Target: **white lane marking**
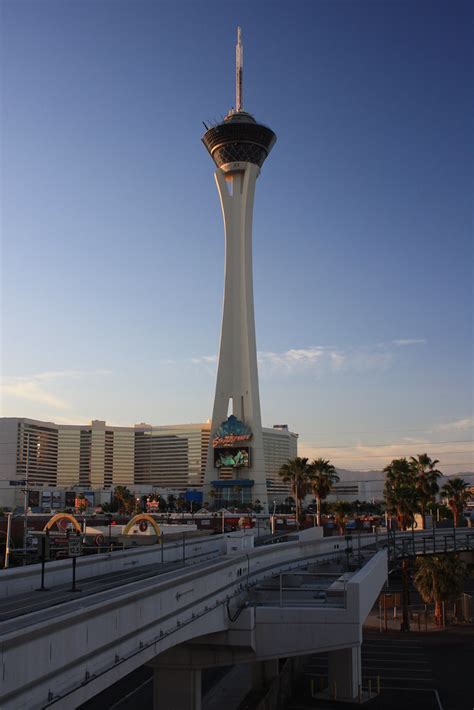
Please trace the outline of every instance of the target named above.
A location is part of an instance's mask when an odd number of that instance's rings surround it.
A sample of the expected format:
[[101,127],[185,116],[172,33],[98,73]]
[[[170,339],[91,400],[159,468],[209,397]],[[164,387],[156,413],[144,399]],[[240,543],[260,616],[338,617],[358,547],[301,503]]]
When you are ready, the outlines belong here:
[[[380,675],[381,685],[382,689],[393,689],[402,690],[407,689],[397,686],[393,687],[385,686],[384,681],[403,681],[425,683],[429,682],[433,683],[435,679],[433,678],[422,678],[398,676],[386,676]],[[311,673],[305,672],[304,675],[306,677],[313,677],[317,678],[325,674],[321,673]],[[373,679],[374,675],[368,676],[364,673],[364,680]],[[423,691],[428,690],[432,690],[431,688],[427,688],[419,687],[418,690]]]
[[383,642],[382,643],[376,642],[370,642],[364,641],[362,644],[362,648],[366,648],[369,647],[374,648],[378,647],[385,648],[392,648],[396,647],[401,648],[405,648],[406,650],[410,650],[413,648],[423,648],[423,644],[417,643],[411,643],[406,646],[407,642],[398,642],[395,640],[391,641]]
[[400,656],[407,657],[411,658],[417,656],[425,656],[425,653],[417,651],[414,652],[410,651],[399,652],[395,651],[394,652],[386,651],[370,651],[362,648],[362,655],[389,656]]
[[435,696],[439,709],[439,710],[443,710],[443,706],[442,706],[438,692],[436,689],[433,689]]
[[434,682],[434,678],[427,678],[405,677],[389,676],[385,676],[381,675],[381,680],[385,679],[389,681],[394,680],[398,680],[417,681],[422,682],[424,683],[429,681]]
[[[373,662],[362,661],[362,668],[372,669],[378,668],[389,673],[392,668],[394,661],[380,662],[373,661]],[[427,669],[395,666],[397,667],[393,667],[393,671],[398,671],[419,672],[424,673],[431,672],[431,668]],[[327,668],[327,664],[323,663],[311,663],[306,665],[307,668]],[[427,661],[418,661],[417,664],[430,665]],[[405,662],[403,661],[397,661],[398,664]]]
[[431,688],[410,687],[392,686],[385,686],[385,685],[381,688],[384,690],[411,691],[409,692],[433,692],[433,693],[437,692],[435,689]]
[[[406,663],[406,658],[404,662],[403,660],[395,661],[389,659],[386,661],[375,661],[377,660],[369,661],[363,661],[362,665],[366,667],[392,666],[394,664],[401,664]],[[412,665],[423,665],[427,666],[430,665],[428,661],[417,661],[412,663]],[[424,670],[418,668],[413,670],[418,670],[421,672],[428,672]],[[394,670],[401,670],[398,665]],[[410,670],[411,666],[406,669]]]
[[113,710],[116,708],[120,708],[121,705],[135,694],[148,684],[153,681],[153,676],[152,676],[143,682],[139,686],[135,688],[122,698],[116,703],[109,707],[109,710]]

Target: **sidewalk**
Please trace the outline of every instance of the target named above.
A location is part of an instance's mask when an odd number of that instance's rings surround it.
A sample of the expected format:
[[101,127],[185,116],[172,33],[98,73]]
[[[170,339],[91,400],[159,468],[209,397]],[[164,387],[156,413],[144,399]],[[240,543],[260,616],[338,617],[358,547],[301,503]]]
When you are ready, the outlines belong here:
[[[474,623],[466,621],[454,621],[451,617],[444,627],[438,627],[434,619],[433,613],[429,610],[426,616],[423,610],[410,610],[410,632],[440,632],[449,629],[455,630],[460,628],[470,627],[474,627]],[[377,630],[382,632],[389,631],[401,632],[402,612],[401,606],[394,609],[387,607],[386,620],[386,627],[385,625],[384,612],[382,608],[381,615],[378,608],[371,611],[364,624],[364,629],[373,631]]]

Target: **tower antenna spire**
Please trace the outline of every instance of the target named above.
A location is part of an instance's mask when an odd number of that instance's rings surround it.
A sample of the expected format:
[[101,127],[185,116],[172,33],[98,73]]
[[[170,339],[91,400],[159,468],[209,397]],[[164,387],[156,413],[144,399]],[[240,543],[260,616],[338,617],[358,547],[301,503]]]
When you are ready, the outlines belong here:
[[237,31],[236,60],[236,112],[241,112],[243,109],[243,48],[241,40],[241,28],[238,26]]

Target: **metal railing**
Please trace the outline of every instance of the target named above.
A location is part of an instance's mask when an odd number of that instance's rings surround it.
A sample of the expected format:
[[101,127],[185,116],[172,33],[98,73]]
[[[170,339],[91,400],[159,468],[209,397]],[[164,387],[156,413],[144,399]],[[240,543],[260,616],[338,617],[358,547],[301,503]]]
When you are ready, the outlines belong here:
[[[319,605],[332,608],[347,608],[347,580],[340,571],[336,573],[310,572],[305,571],[297,572],[283,572],[266,583],[258,585],[251,593],[250,604],[254,606],[312,606]],[[297,580],[299,586],[288,584],[290,579]]]

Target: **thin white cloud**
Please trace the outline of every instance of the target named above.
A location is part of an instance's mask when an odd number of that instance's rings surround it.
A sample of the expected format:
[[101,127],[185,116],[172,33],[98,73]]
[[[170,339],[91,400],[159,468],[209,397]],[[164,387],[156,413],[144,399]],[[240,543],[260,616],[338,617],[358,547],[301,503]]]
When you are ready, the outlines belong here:
[[[75,379],[98,375],[109,375],[113,373],[109,370],[105,369],[98,369],[87,371],[78,370],[48,371],[32,375],[30,377],[35,380],[48,381],[46,380],[69,379]],[[27,375],[25,379],[29,379]]]
[[15,383],[2,383],[1,387],[3,394],[12,397],[50,406],[57,409],[66,409],[68,406],[65,401],[47,391],[36,382],[32,381],[20,381]]
[[415,345],[420,344],[426,344],[427,342],[428,341],[424,338],[409,338],[407,339],[397,339],[392,341],[394,345],[395,345],[399,347]]
[[313,346],[305,348],[288,350],[281,352],[258,352],[258,360],[263,372],[286,372],[290,374],[306,371],[313,371],[317,374],[351,371],[362,371],[376,369],[384,369],[390,364],[392,357],[391,353],[385,348],[380,346],[354,348],[345,350],[330,347],[318,346]]
[[[362,471],[373,470],[381,470],[395,458],[415,456],[426,452],[433,459],[439,459],[438,469],[446,473],[452,473],[452,466],[459,466],[460,456],[464,462],[474,455],[474,447],[471,443],[463,444],[461,453],[459,449],[459,443],[437,443],[424,438],[405,437],[398,440],[381,445],[375,445],[356,443],[352,446],[319,447],[312,442],[308,441],[301,437],[298,448],[299,455],[312,459],[322,456],[330,460],[337,468]],[[473,465],[468,463],[467,467]]]
[[70,405],[61,397],[53,393],[47,389],[48,383],[61,380],[85,378],[92,376],[112,374],[110,370],[80,371],[76,370],[67,370],[63,371],[47,371],[30,375],[3,377],[0,383],[0,389],[3,395],[14,398],[28,401],[33,403],[46,405],[61,410],[68,409]]
[[[362,371],[386,369],[391,363],[393,356],[389,348],[383,344],[377,344],[372,346],[365,346],[343,349],[332,346],[310,346],[302,348],[291,348],[285,351],[261,351],[257,353],[259,368],[262,374],[294,374],[306,372],[313,372],[319,376],[325,373],[336,373],[348,371]],[[187,361],[195,365],[214,366],[217,362],[217,356],[208,355],[191,358]]]
[[469,418],[460,419],[450,422],[438,425],[436,428],[442,431],[460,431],[474,429],[474,417],[467,417]]
[[75,416],[59,415],[56,413],[44,416],[44,421],[51,421],[56,424],[67,425],[88,425],[92,419],[96,419],[98,417],[84,416]]
[[213,356],[204,356],[193,358],[190,359],[190,362],[194,364],[207,364],[205,365],[213,364],[217,363],[217,356],[215,355]]

